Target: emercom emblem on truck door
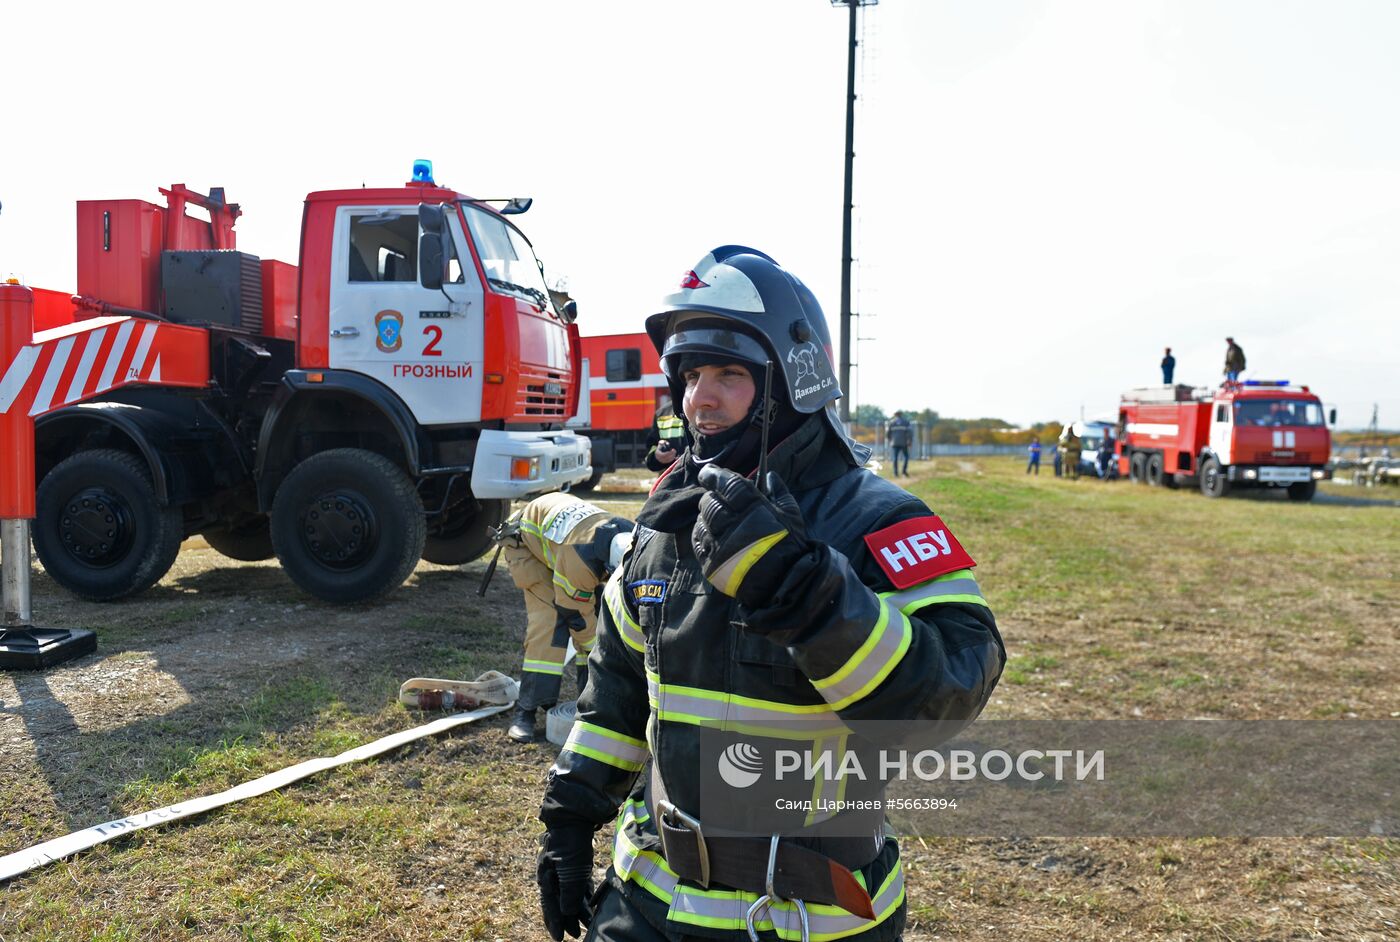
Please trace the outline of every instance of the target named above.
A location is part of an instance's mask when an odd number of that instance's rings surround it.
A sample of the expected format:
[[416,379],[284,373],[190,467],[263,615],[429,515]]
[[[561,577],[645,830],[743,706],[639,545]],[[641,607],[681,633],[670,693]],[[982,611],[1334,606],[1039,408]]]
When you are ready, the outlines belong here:
[[447,268],[441,289],[424,287],[420,281],[418,253],[421,235],[417,204],[377,206],[344,206],[337,209],[334,239],[330,309],[329,366],[369,375],[394,391],[424,426],[480,421],[484,350],[483,333],[484,292],[458,215],[450,205],[443,237]]

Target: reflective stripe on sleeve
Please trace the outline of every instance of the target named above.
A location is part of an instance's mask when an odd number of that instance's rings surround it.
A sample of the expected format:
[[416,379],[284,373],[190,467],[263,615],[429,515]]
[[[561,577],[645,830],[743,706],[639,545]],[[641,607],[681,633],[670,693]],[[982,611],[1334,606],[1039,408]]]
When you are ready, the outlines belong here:
[[562,588],[569,596],[577,601],[587,601],[593,598],[594,594],[592,590],[579,588],[573,585],[561,572],[555,571],[553,577],[554,584]]
[[881,594],[881,598],[892,604],[906,615],[910,615],[922,608],[932,604],[958,602],[988,606],[970,569],[963,569],[948,573],[902,591]]
[[906,653],[912,640],[912,628],[906,616],[886,600],[881,597],[879,615],[874,626],[864,642],[836,672],[825,678],[813,680],[812,684],[828,702],[833,710],[843,709],[869,695],[886,679]]
[[623,641],[638,652],[645,652],[645,636],[639,624],[631,618],[622,595],[621,568],[619,568],[608,581],[604,591],[604,599]]
[[775,545],[788,535],[788,530],[782,530],[764,537],[752,543],[728,559],[709,577],[709,581],[727,595],[734,597],[745,577],[754,565]]
[[575,721],[562,751],[577,753],[629,772],[641,770],[650,755],[646,742],[597,725],[580,721]]
[[523,665],[523,671],[528,672],[553,675],[562,675],[565,667],[563,662],[555,662],[531,659],[525,659]]

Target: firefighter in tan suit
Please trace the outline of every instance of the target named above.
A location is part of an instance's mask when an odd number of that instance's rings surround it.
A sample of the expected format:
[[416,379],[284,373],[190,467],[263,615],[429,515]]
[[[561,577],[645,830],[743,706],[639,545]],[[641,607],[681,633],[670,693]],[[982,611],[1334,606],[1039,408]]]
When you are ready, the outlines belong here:
[[587,656],[593,645],[599,591],[618,564],[631,539],[634,523],[563,492],[537,497],[514,515],[502,529],[502,554],[516,586],[524,593],[527,621],[522,681],[514,721],[509,730],[510,738],[524,743],[536,740],[535,713],[557,703],[564,670],[567,645],[571,636],[575,647],[578,688],[582,692],[587,680]]

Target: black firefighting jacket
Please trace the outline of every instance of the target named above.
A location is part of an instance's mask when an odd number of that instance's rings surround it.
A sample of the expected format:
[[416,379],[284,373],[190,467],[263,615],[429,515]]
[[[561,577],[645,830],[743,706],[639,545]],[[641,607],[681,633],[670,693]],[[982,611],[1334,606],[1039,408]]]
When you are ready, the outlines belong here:
[[[618,815],[612,867],[627,896],[654,924],[675,934],[744,939],[744,913],[759,894],[719,888],[702,889],[667,868],[646,802],[643,766],[653,760],[674,805],[694,811],[698,802],[697,736],[702,725],[761,736],[766,722],[780,728],[796,718],[841,730],[846,722],[869,720],[941,720],[952,726],[971,721],[985,705],[1005,663],[1003,643],[970,568],[960,569],[898,588],[865,537],[882,533],[921,532],[932,513],[919,499],[848,460],[818,416],[814,416],[770,453],[770,469],[781,475],[801,509],[813,548],[770,592],[771,604],[753,612],[713,588],[702,575],[691,546],[692,510],[668,533],[639,524],[630,554],[606,586],[588,684],[567,744],[551,771],[540,816],[548,827],[603,823]],[[828,905],[810,905],[813,938],[894,939],[904,925],[904,881],[896,844],[890,839],[859,872],[877,913],[873,922]],[[798,925],[791,904],[775,904],[757,924],[767,938],[798,939]],[[679,466],[659,484],[647,508],[687,486],[688,466]],[[906,541],[884,549],[896,567],[919,559]]]

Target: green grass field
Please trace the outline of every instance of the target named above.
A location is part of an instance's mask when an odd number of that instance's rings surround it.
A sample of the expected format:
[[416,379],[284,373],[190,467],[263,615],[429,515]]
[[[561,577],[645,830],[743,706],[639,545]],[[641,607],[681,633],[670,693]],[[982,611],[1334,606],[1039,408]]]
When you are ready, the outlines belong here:
[[[999,620],[1011,660],[986,715],[997,718],[1324,718],[1400,719],[1400,510],[1387,503],[1345,503],[1346,490],[1307,505],[1267,499],[1207,500],[1194,492],[1023,476],[1015,459],[943,460],[916,465],[912,488],[937,511],[979,562],[979,578]],[[313,756],[331,754],[425,720],[394,702],[397,683],[412,675],[470,678],[488,667],[518,673],[524,609],[503,570],[484,601],[474,595],[485,561],[459,569],[424,564],[388,602],[354,609],[332,609],[301,596],[273,563],[239,565],[192,540],[171,574],[143,598],[104,607],[75,601],[36,576],[35,609],[40,621],[97,628],[99,655],[40,675],[0,675],[0,854],[119,816],[218,790]],[[505,739],[505,718],[495,718],[374,761],[329,772],[279,792],[97,848],[0,886],[0,940],[540,939],[533,879],[539,793],[552,756],[547,746],[517,747]],[[911,919],[907,939],[1391,939],[1400,937],[1400,842],[1393,839],[946,839],[906,842]],[[635,513],[644,495],[634,474],[609,479],[594,499],[619,513]]]

